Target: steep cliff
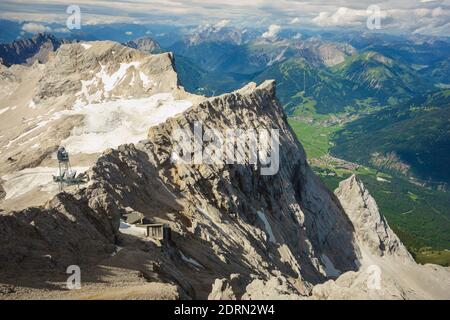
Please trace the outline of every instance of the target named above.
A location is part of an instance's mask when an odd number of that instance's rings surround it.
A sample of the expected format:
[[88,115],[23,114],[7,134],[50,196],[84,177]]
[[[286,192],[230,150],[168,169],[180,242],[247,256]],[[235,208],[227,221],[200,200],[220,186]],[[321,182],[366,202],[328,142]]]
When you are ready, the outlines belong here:
[[384,217],[379,213],[377,205],[362,182],[355,175],[340,183],[339,187],[335,192],[345,211],[354,225],[357,243],[361,253],[360,261],[361,265],[358,272],[347,272],[335,280],[331,280],[314,288],[312,297],[320,299],[450,299],[450,269],[435,265],[418,265],[395,234],[390,228]]
[[[314,175],[307,164],[304,151],[288,126],[281,108],[276,101],[274,83],[267,82],[258,87],[252,84],[239,91],[201,102],[184,113],[150,129],[149,138],[135,145],[124,145],[115,150],[106,151],[88,173],[90,180],[89,185],[70,196],[58,197],[62,204],[47,203],[49,209],[39,208],[33,209],[44,217],[49,214],[73,216],[77,226],[85,217],[76,215],[82,207],[87,216],[109,218],[101,221],[90,219],[88,223],[102,235],[104,245],[121,244],[122,235],[117,220],[128,212],[138,212],[155,222],[169,224],[173,231],[172,242],[163,246],[159,264],[168,263],[164,270],[191,298],[207,298],[216,279],[235,275],[239,280],[235,290],[238,297],[255,295],[267,283],[284,283],[286,292],[279,295],[308,296],[313,285],[338,276],[342,272],[356,269],[356,258],[352,227],[335,197]],[[174,144],[172,133],[175,128],[191,128],[197,120],[206,127],[224,130],[238,126],[242,129],[278,129],[280,133],[279,170],[277,174],[265,176],[245,157],[243,163],[229,165],[224,162],[211,165],[194,165],[173,163],[170,158]],[[89,256],[94,247],[87,250],[80,246],[68,253],[59,254],[67,244],[62,242],[60,247],[47,242],[47,249],[57,267],[61,268],[72,253],[75,265],[79,255]],[[43,246],[55,231],[41,226]],[[28,209],[11,215],[5,223],[9,225],[25,213]],[[113,258],[117,259],[137,249],[125,247]],[[73,230],[82,238],[90,233],[86,230]],[[138,251],[143,256],[155,254]],[[73,205],[74,197],[78,205]],[[5,255],[15,255],[8,251]],[[137,239],[145,243],[146,239]]]

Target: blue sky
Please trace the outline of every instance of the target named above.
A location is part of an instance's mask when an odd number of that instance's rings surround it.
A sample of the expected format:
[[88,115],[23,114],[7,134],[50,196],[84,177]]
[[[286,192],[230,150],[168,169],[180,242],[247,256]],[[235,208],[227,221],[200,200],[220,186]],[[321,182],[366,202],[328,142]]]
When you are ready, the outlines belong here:
[[1,0],[0,5],[0,18],[11,19],[23,21],[34,21],[37,25],[55,22],[64,23],[67,17],[65,10],[70,5],[79,5],[82,11],[82,21],[86,24],[111,23],[118,22],[140,23],[203,24],[207,23],[265,27],[275,24],[280,26],[317,27],[322,28],[326,27],[365,28],[367,19],[367,8],[372,5],[378,5],[381,10],[381,28],[387,32],[391,31],[412,32],[425,34],[444,35],[450,34],[450,0],[394,0],[382,1],[352,0],[332,0],[312,1],[290,0],[254,0],[250,1],[238,0],[98,0],[91,1],[83,0],[63,1],[59,0]]

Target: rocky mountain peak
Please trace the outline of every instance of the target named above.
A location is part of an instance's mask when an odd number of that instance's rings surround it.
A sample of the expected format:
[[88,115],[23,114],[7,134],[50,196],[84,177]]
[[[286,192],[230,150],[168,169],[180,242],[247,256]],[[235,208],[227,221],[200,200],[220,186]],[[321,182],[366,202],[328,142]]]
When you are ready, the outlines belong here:
[[40,83],[40,91],[37,98],[47,98],[62,90],[70,94],[74,94],[81,91],[83,95],[82,99],[89,102],[97,102],[107,99],[120,96],[135,97],[150,95],[156,91],[171,91],[176,89],[178,85],[177,76],[173,67],[173,57],[171,53],[165,53],[158,55],[148,55],[138,50],[132,49],[110,41],[99,41],[97,42],[65,44],[56,52],[55,57],[45,65],[45,73],[53,74],[52,79],[42,79]]
[[389,226],[385,219],[379,212],[375,201],[356,174],[347,179],[341,182],[335,192],[344,210],[354,226],[357,245],[361,254],[359,258],[360,266],[358,272],[348,272],[335,279],[313,287],[312,297],[318,299],[449,299],[448,289],[450,285],[450,269],[434,265],[417,265],[405,247]]
[[130,47],[131,48],[137,49],[150,54],[160,53],[162,50],[158,42],[147,36],[144,36],[127,42],[123,45]]
[[224,20],[214,24],[208,24],[200,25],[190,30],[189,31],[184,40],[187,44],[192,46],[200,44],[206,42],[215,42],[232,44],[237,45],[243,44],[251,38],[252,38],[253,34],[249,34],[250,32],[229,26],[228,27],[229,21]]
[[[48,203],[46,207],[34,208],[35,212],[43,217],[49,214],[76,221],[86,218],[77,216],[82,212],[95,218],[92,225],[103,237],[101,248],[62,254],[59,247],[46,241],[56,231],[40,226],[41,239],[33,241],[50,252],[56,265],[60,266],[70,259],[70,255],[84,255],[90,259],[101,250],[106,250],[99,258],[107,259],[107,245],[114,233],[123,248],[115,259],[123,259],[134,250],[133,239],[143,241],[142,234],[137,233],[128,238],[121,233],[127,230],[119,227],[118,219],[125,219],[126,212],[137,212],[151,221],[166,224],[172,228],[172,241],[160,254],[153,250],[135,252],[144,259],[156,259],[165,263],[165,276],[161,273],[158,277],[168,277],[178,283],[180,290],[191,297],[208,297],[214,283],[228,274],[235,273],[232,283],[237,283],[232,291],[239,297],[258,297],[261,287],[284,285],[273,292],[281,295],[308,295],[312,285],[350,270],[355,270],[357,257],[351,225],[335,198],[312,172],[307,163],[305,153],[289,127],[281,107],[275,97],[275,85],[271,80],[259,86],[252,84],[238,91],[209,99],[196,104],[184,112],[150,129],[148,139],[135,144],[124,145],[104,152],[88,172],[90,183],[78,191],[70,191],[70,195]],[[271,175],[262,175],[260,165],[254,165],[247,153],[240,163],[215,162],[211,164],[189,164],[174,162],[170,159],[176,143],[172,134],[175,129],[191,130],[197,121],[205,128],[214,128],[220,132],[237,128],[248,130],[275,129],[279,131],[279,170]],[[14,230],[15,219],[25,214],[26,209],[1,222],[7,225],[6,230]],[[35,267],[46,261],[34,260],[29,263]],[[23,241],[21,250],[32,244]],[[84,229],[75,231],[81,237]],[[204,148],[210,145],[206,140]],[[8,248],[10,254],[15,248]]]
[[368,59],[372,59],[380,63],[385,65],[389,65],[393,64],[393,60],[377,52],[373,51],[370,51],[366,53],[366,58]]
[[21,64],[30,65],[35,62],[44,63],[48,60],[50,54],[58,49],[62,44],[68,41],[58,39],[52,35],[45,33],[39,33],[28,39],[20,39],[8,44],[0,44],[0,58],[3,65],[10,66],[14,64]]
[[356,175],[352,175],[351,177],[341,182],[335,192],[345,211],[351,220],[356,232],[356,236],[360,247],[368,248],[372,254],[376,254],[380,256],[387,255],[394,255],[408,260],[413,261],[411,256],[405,247],[389,226],[385,218],[380,213],[374,198],[370,194],[360,179]]

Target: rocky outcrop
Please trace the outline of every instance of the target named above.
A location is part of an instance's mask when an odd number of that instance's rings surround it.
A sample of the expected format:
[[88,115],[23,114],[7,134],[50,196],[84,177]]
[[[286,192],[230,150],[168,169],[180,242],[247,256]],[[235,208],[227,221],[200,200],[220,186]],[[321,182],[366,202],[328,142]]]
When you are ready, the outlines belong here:
[[46,64],[43,76],[51,73],[52,77],[41,77],[36,97],[38,101],[65,94],[73,97],[79,95],[82,100],[91,103],[103,101],[108,99],[121,97],[134,98],[149,96],[158,92],[171,92],[177,88],[177,76],[173,67],[173,58],[170,52],[159,55],[149,55],[139,51],[131,49],[116,43],[108,41],[97,41],[99,42],[80,43],[61,46],[55,57]]
[[21,64],[30,65],[35,62],[44,63],[48,61],[50,54],[58,49],[66,41],[58,39],[49,34],[38,34],[29,39],[23,39],[17,40],[9,44],[0,44],[0,59],[5,66],[10,66],[14,64]]
[[[196,233],[222,250],[217,250],[217,254],[225,255],[226,260],[236,252],[233,238],[240,239],[247,239],[251,242],[241,244],[243,253],[251,249],[254,261],[270,261],[275,264],[272,268],[286,271],[313,283],[327,276],[326,259],[339,270],[353,269],[356,256],[352,245],[353,241],[352,228],[334,197],[313,174],[306,161],[305,153],[287,124],[285,117],[275,98],[274,82],[267,82],[258,87],[251,85],[236,92],[207,100],[184,114],[150,130],[149,141],[145,143],[148,150],[159,150],[150,157],[160,169],[160,176],[169,177],[167,182],[180,191],[183,196],[195,208],[192,213]],[[195,121],[200,121],[209,128],[215,128],[220,131],[237,127],[244,130],[252,130],[277,128],[280,135],[279,172],[272,176],[264,176],[250,164],[228,165],[224,163],[216,165],[189,165],[173,164],[170,159],[173,145],[170,134],[176,128],[192,128]],[[236,222],[227,227],[234,214],[238,217],[237,223],[242,224],[243,230],[235,228]],[[224,246],[223,230],[231,243]],[[214,217],[212,221],[205,220],[205,215]],[[216,231],[217,223],[225,225]],[[336,247],[343,249],[338,254]],[[268,223],[264,224],[264,216]],[[258,229],[264,231],[260,235]],[[274,238],[270,240],[270,232]],[[267,231],[269,224],[271,232]],[[256,230],[250,226],[257,226]]]
[[125,46],[145,52],[151,54],[157,54],[162,52],[162,50],[160,46],[156,41],[149,37],[141,37],[134,40],[129,41],[124,44]]
[[[203,98],[190,95],[178,86],[178,78],[173,65],[173,56],[169,53],[151,55],[108,41],[63,44],[59,48],[45,64],[34,64],[28,67],[19,65],[14,65],[8,68],[0,65],[0,109],[1,117],[0,140],[0,177],[8,177],[3,185],[5,189],[7,204],[0,203],[0,208],[7,210],[16,210],[42,204],[58,191],[52,187],[51,171],[58,166],[52,156],[59,145],[64,145],[73,156],[71,165],[80,170],[84,170],[93,164],[98,155],[109,147],[116,147],[122,143],[138,141],[145,138],[148,128],[185,109]],[[49,172],[47,179],[41,174],[42,170]],[[16,193],[17,188],[28,191]]]
[[360,264],[358,272],[347,272],[335,280],[331,280],[315,286],[312,292],[312,297],[316,299],[450,299],[450,269],[434,265],[419,265],[415,263],[408,251],[388,225],[384,217],[380,214],[376,203],[362,182],[354,175],[340,183],[339,187],[335,192],[355,228],[357,243],[361,253],[359,260]]
[[357,53],[356,49],[351,46],[352,45],[347,44],[323,43],[323,44],[311,46],[311,50],[314,54],[318,58],[320,62],[329,67],[337,65],[345,61],[345,57],[351,56]]
[[0,179],[0,200],[3,200],[5,198],[6,194],[6,193],[2,185],[3,181],[4,180]]
[[346,213],[349,217],[357,231],[356,236],[359,246],[368,248],[370,253],[381,256],[388,255],[397,256],[413,262],[413,258],[389,226],[385,218],[379,212],[378,207],[374,199],[361,181],[354,174],[350,178],[340,183],[339,187],[335,192]]
[[29,208],[19,212],[13,212],[6,214],[0,214],[0,237],[3,244],[0,250],[0,268],[1,282],[8,281],[8,277],[18,276],[34,269],[49,273],[52,269],[63,270],[70,265],[81,265],[93,263],[114,251],[114,242],[118,227],[119,215],[111,200],[110,196],[100,189],[89,189],[82,195],[90,198],[88,203],[78,195],[61,193],[47,203],[45,207],[35,208]]
[[303,298],[297,294],[296,294],[290,281],[289,281],[283,276],[279,275],[277,276],[273,276],[266,280],[258,279],[253,280],[246,288],[246,292],[242,297],[242,299],[247,300],[298,300]]
[[208,296],[208,300],[236,300],[236,298],[235,294],[231,285],[227,279],[216,279],[212,287],[211,293]]

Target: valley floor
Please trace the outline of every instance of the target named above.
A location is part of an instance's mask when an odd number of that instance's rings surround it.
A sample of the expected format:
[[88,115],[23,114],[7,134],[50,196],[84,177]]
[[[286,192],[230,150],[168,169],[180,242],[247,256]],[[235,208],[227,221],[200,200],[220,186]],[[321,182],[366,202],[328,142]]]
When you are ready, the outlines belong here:
[[308,156],[309,162],[314,170],[331,190],[337,189],[339,182],[356,173],[369,189],[379,205],[381,213],[387,218],[392,228],[413,255],[417,262],[422,264],[431,263],[446,266],[450,266],[450,240],[448,231],[450,227],[450,197],[448,192],[436,191],[419,185],[405,178],[393,176],[379,171],[373,168],[354,163],[331,156],[330,152],[334,145],[333,134],[343,126],[341,121],[327,121],[332,117],[321,117],[320,119],[291,117],[289,123],[304,147]]

